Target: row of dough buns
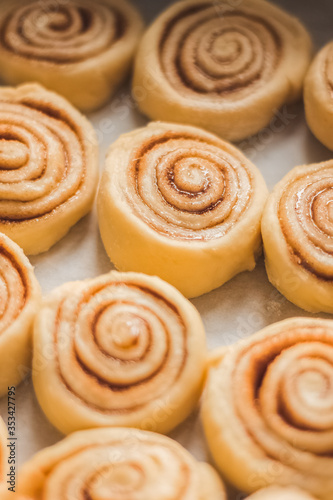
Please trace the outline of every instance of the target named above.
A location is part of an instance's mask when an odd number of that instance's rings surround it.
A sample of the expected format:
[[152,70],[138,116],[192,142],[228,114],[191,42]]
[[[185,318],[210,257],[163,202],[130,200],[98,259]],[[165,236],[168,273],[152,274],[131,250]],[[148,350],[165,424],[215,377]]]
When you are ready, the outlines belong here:
[[[142,111],[154,119],[193,124],[215,132],[230,140],[239,140],[257,132],[269,123],[280,106],[301,97],[304,78],[312,57],[312,45],[309,34],[300,22],[283,10],[264,0],[248,0],[236,7],[227,0],[220,0],[212,4],[209,0],[186,0],[174,4],[158,17],[144,35],[136,58],[132,93]],[[92,10],[89,0],[68,0],[55,3],[51,0],[44,2],[16,0],[0,5],[0,74],[3,81],[13,85],[28,81],[35,81],[63,95],[83,111],[91,111],[105,104],[128,73],[143,30],[142,17],[128,1],[97,0]]]
[[[264,0],[249,0],[236,8],[227,0],[220,0],[213,4],[207,0],[188,0],[177,2],[158,17],[144,35],[136,59],[132,92],[141,110],[153,119],[186,123],[199,126],[216,133],[229,140],[239,140],[256,133],[268,124],[279,107],[300,97],[305,79],[304,98],[308,123],[314,133],[328,148],[333,149],[333,137],[331,131],[333,120],[332,87],[333,52],[331,43],[322,49],[308,71],[312,55],[312,45],[309,34],[300,22],[283,10]],[[29,81],[35,81],[63,95],[77,107],[88,112],[105,104],[128,73],[143,30],[142,18],[128,1],[98,0],[92,9],[88,0],[69,0],[56,4],[51,0],[44,2],[16,0],[0,5],[0,49],[1,77],[4,82],[14,85]]]
[[[168,432],[191,412],[198,401],[205,378],[207,360],[204,331],[198,312],[178,291],[157,278],[131,273],[112,273],[95,279],[63,285],[45,298],[35,324],[33,378],[38,399],[50,421],[65,433],[78,429],[123,425]],[[220,361],[214,355],[203,403],[203,420],[207,439],[217,464],[225,476],[237,487],[247,492],[255,491],[265,486],[295,484],[322,500],[329,500],[333,490],[331,475],[333,464],[328,454],[332,431],[332,401],[330,396],[333,356],[333,322],[328,320],[296,318],[270,326],[247,340],[225,349]],[[108,477],[105,485],[96,487],[98,492],[115,485],[113,471],[111,481]],[[77,483],[65,466],[70,492]],[[83,463],[74,461],[80,471]],[[2,469],[6,452],[2,450]],[[126,432],[139,432],[129,428]]]

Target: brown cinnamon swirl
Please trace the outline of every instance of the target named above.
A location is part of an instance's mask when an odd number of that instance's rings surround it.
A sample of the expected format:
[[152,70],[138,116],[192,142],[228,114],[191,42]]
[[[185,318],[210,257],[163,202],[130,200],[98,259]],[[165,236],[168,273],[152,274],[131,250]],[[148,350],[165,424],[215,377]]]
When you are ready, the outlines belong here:
[[35,254],[47,250],[68,232],[71,226],[90,210],[95,195],[98,173],[98,148],[95,133],[90,123],[63,98],[52,92],[47,91],[36,84],[29,84],[14,88],[0,88],[0,231],[6,234],[22,247],[27,254]]
[[249,0],[232,5],[229,0],[186,0],[175,3],[157,19],[144,35],[136,58],[133,91],[143,112],[152,118],[196,125],[216,133],[229,140],[238,140],[255,133],[268,124],[281,104],[300,98],[304,77],[311,60],[311,43],[309,35],[299,21],[269,2],[262,0]]
[[30,370],[31,362],[31,343],[32,325],[40,300],[40,290],[39,285],[34,275],[33,269],[29,261],[20,248],[5,235],[0,232],[0,396],[7,394],[9,387],[17,385],[27,374]]
[[157,275],[174,285],[187,296],[196,296],[216,288],[243,270],[252,270],[255,265],[255,257],[260,250],[260,219],[268,191],[260,172],[237,149],[213,135],[194,127],[156,122],[121,137],[112,145],[109,151],[99,193],[99,223],[105,247],[112,261],[122,271],[136,271]]
[[220,469],[230,481],[243,491],[252,492],[270,485],[299,487],[321,500],[330,500],[333,495],[333,459],[332,455],[333,427],[333,321],[305,318],[293,318],[271,325],[255,335],[229,348],[219,364],[213,366],[210,372],[203,404],[203,421],[210,448]]
[[152,500],[157,498],[161,500],[226,500],[223,484],[214,470],[208,464],[198,462],[178,443],[162,435],[133,429],[115,428],[116,429],[105,428],[74,433],[58,444],[42,451],[25,464],[20,474],[17,489],[20,494],[27,494],[34,500],[84,500],[88,499],[101,500],[135,500],[139,499]]
[[85,428],[122,425],[167,432],[187,417],[199,399],[205,372],[206,360],[205,333],[199,314],[193,306],[172,287],[158,279],[139,274],[112,272],[93,280],[67,284],[57,289],[46,298],[35,323],[33,377],[37,397],[46,415],[53,424],[64,433]]
[[54,0],[33,1],[16,0],[9,2],[2,2],[0,8],[0,74],[2,79],[9,84],[16,84],[26,81],[36,81],[63,95],[79,108],[86,111],[90,111],[104,104],[127,75],[142,29],[142,20],[134,8],[125,0],[96,0],[92,2],[88,0]]
[[304,98],[307,122],[314,135],[329,149],[333,150],[333,58],[333,42],[329,42],[318,54],[312,64],[305,80],[304,94]]
[[333,224],[333,161],[294,168],[276,187],[270,196],[263,215],[262,230],[266,259],[266,266],[269,278],[273,285],[292,302],[304,309],[315,312],[333,312]]

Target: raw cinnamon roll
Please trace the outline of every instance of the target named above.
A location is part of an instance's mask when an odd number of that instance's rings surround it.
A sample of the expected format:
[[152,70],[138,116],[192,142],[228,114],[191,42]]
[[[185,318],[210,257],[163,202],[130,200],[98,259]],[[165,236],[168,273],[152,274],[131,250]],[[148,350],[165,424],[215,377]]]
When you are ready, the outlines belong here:
[[276,487],[268,487],[270,488],[265,488],[255,493],[245,500],[315,500],[315,498],[307,493],[297,488],[289,487],[284,488]]
[[197,403],[201,392],[206,366],[206,349],[204,328],[198,312],[176,289],[156,278],[138,274],[112,272],[96,279],[66,284],[52,292],[45,300],[35,323],[33,375],[34,385],[39,402],[49,420],[61,431],[66,433],[85,428],[120,425],[167,432],[187,417]]
[[147,500],[226,500],[224,488],[217,474],[208,464],[198,462],[179,444],[167,437],[158,434],[132,429],[117,428],[113,429],[104,428],[78,432],[73,434],[54,446],[42,451],[25,464],[20,474],[17,489],[20,494],[27,494],[35,500],[83,500],[87,499],[132,500],[141,498]]
[[63,95],[77,107],[86,111],[90,111],[103,105],[110,97],[128,73],[142,30],[142,20],[136,10],[125,0],[96,0],[92,2],[88,0],[38,0],[32,1],[15,0],[8,2],[0,2],[0,78],[9,84],[17,84],[27,81],[37,81],[46,87]]
[[320,311],[333,313],[333,207],[333,161],[293,168],[275,188],[268,201],[264,213],[262,223],[262,231],[266,260],[266,267],[269,279],[274,286],[293,303],[306,310],[314,312]]
[[298,20],[269,2],[262,0],[249,0],[237,3],[236,7],[228,0],[184,0],[173,5],[155,21],[143,37],[136,59],[133,92],[142,111],[152,118],[196,125],[216,133],[229,140],[239,140],[255,133],[268,124],[280,106],[301,97],[304,78],[311,60],[312,45],[308,33]]
[[98,148],[95,133],[90,123],[63,98],[54,93],[47,91],[37,84],[29,84],[14,88],[0,88],[0,231],[6,234],[22,247],[27,254],[36,254],[47,250],[67,233],[71,226],[90,210],[95,194],[98,172]]
[[110,148],[99,192],[99,223],[104,244],[111,260],[121,271],[137,271],[159,276],[175,286],[188,297],[193,297],[209,291],[221,285],[241,271],[254,269],[255,259],[261,248],[260,221],[268,190],[259,171],[240,151],[213,135],[194,127],[156,122],[120,137]]
[[4,481],[6,476],[7,460],[7,429],[5,424],[3,420],[0,415],[0,484]]
[[20,248],[7,237],[0,233],[0,396],[8,393],[8,387],[15,386],[26,376],[31,366],[31,344],[32,324],[40,302],[40,287],[34,275],[33,269],[29,261]]
[[255,335],[229,348],[219,364],[211,368],[204,397],[202,414],[206,436],[217,465],[226,477],[241,490],[249,493],[270,485],[299,487],[321,500],[331,500],[333,496],[333,459],[332,455],[333,435],[333,321],[305,318],[293,318],[271,325]]
[[307,122],[314,135],[328,148],[333,150],[333,42],[329,42],[319,53],[312,64],[305,80],[304,97],[306,116]]

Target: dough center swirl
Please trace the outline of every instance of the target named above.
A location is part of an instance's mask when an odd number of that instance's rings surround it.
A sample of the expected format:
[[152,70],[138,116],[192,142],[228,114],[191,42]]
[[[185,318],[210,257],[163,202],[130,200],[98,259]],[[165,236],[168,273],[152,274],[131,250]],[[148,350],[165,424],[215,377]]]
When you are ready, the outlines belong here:
[[59,374],[64,384],[82,403],[103,413],[129,412],[142,407],[164,394],[179,379],[187,359],[186,341],[186,331],[180,314],[175,307],[161,296],[154,292],[131,283],[106,282],[104,285],[83,287],[76,292],[74,300],[68,297],[59,304],[55,323],[54,338]]
[[308,175],[298,177],[287,185],[279,203],[278,213],[282,232],[293,256],[304,268],[319,278],[328,281],[333,280],[333,179],[331,167],[325,167],[320,170],[311,171]]
[[154,137],[134,152],[128,171],[125,192],[128,204],[149,225],[162,234],[178,239],[207,240],[220,237],[227,233],[246,211],[250,204],[253,181],[251,174],[242,162],[221,148],[192,136],[170,134],[162,137]]
[[111,48],[122,36],[126,27],[125,20],[120,11],[104,2],[94,3],[93,8],[90,2],[72,0],[68,2],[56,3],[52,1],[41,2],[37,1],[19,7],[9,14],[2,27],[1,38],[2,45],[9,51],[26,58],[59,64],[77,63],[101,54]]
[[261,85],[271,79],[281,57],[282,43],[280,36],[273,26],[267,19],[254,14],[246,9],[238,10],[233,9],[223,4],[224,10],[222,16],[217,15],[215,7],[210,4],[204,3],[195,7],[184,9],[177,18],[172,19],[166,27],[163,34],[160,45],[160,58],[163,70],[171,85],[179,92],[185,95],[194,97],[199,94],[201,99],[231,98],[240,99],[251,93],[256,86]]

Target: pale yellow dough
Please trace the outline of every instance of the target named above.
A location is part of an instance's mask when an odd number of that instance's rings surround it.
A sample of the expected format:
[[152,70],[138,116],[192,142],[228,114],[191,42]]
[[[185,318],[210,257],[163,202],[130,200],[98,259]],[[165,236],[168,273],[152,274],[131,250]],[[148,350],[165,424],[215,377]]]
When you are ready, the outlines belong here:
[[42,451],[25,464],[20,472],[17,490],[20,494],[29,495],[34,500],[83,500],[87,498],[127,500],[137,499],[156,500],[227,500],[223,484],[212,467],[205,463],[197,462],[181,445],[167,437],[157,434],[134,429],[112,428],[76,432],[56,445]]
[[[333,443],[333,321],[308,318],[293,318],[271,325],[249,338],[241,341],[225,350],[220,364],[214,364],[210,371],[203,399],[202,415],[205,433],[209,446],[217,465],[225,477],[240,490],[250,493],[269,486],[298,487],[321,500],[333,500],[333,458],[331,454]],[[252,500],[260,500],[264,498],[286,500],[285,496],[265,496],[259,492]],[[298,500],[296,493],[292,500]],[[303,495],[304,500],[309,498]]]
[[145,127],[121,136],[109,149],[98,197],[99,224],[103,241],[109,257],[119,270],[141,272],[158,276],[174,285],[187,297],[198,296],[220,286],[240,272],[254,269],[256,256],[261,252],[260,222],[267,195],[267,188],[259,171],[239,150],[215,136],[200,129],[188,126],[155,122]]
[[32,328],[35,315],[40,304],[40,288],[34,274],[33,268],[21,249],[5,235],[0,232],[0,397],[7,393],[8,387],[15,386],[30,372],[32,353]]
[[[5,478],[7,470],[7,435],[8,435],[6,426],[3,420],[0,415],[0,487],[1,489],[1,485],[5,480]],[[1,500],[2,496],[0,496]]]
[[250,496],[245,500],[316,500],[313,496],[297,488],[289,487],[284,488],[276,487],[269,487],[271,488],[266,488],[259,491]]
[[307,123],[314,134],[328,149],[333,150],[333,42],[330,42],[321,50],[314,60],[306,77],[304,89],[304,99]]
[[62,97],[46,90],[38,84],[26,84],[16,88],[0,87],[0,231],[6,234],[22,247],[26,254],[36,254],[47,250],[67,233],[70,228],[90,210],[94,199],[98,177],[98,146],[95,132],[89,121]]
[[298,306],[308,311],[333,313],[333,267],[332,240],[333,228],[331,210],[333,199],[333,161],[297,167],[290,171],[275,188],[269,198],[263,214],[262,229],[267,273],[270,281],[286,298]]
[[186,418],[198,403],[205,377],[207,357],[204,328],[199,314],[192,304],[170,285],[157,278],[140,274],[112,272],[96,279],[66,284],[57,289],[45,298],[35,323],[34,344],[33,381],[38,400],[47,417],[63,434],[90,427],[117,426],[137,427],[164,433],[168,432]]
[[312,45],[309,34],[298,20],[266,0],[249,0],[235,3],[228,0],[184,0],[171,5],[149,28],[141,41],[135,63],[133,93],[141,110],[153,119],[186,123],[202,127],[220,135],[227,140],[239,140],[256,133],[270,123],[279,107],[301,97],[304,78],[312,58]]
[[126,0],[68,0],[57,2],[53,0],[38,0],[27,2],[23,0],[13,0],[0,3],[0,28],[1,32],[0,51],[0,76],[4,82],[14,85],[29,81],[35,81],[63,95],[77,107],[86,112],[100,107],[106,103],[128,74],[143,28],[142,18],[133,6]]

